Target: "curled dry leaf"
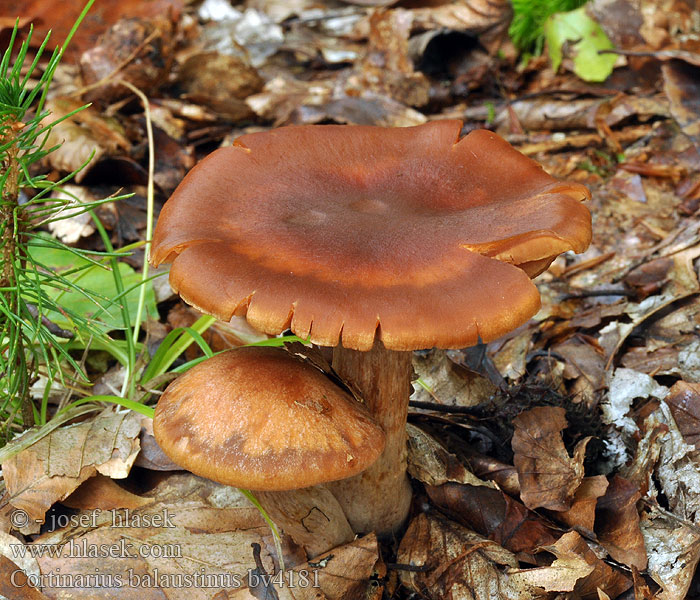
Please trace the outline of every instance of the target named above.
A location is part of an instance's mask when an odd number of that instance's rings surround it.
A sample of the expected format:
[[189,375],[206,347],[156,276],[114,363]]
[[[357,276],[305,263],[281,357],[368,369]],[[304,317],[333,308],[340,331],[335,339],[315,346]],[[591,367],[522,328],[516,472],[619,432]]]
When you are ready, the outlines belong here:
[[150,498],[139,496],[125,489],[109,477],[98,474],[79,485],[81,486],[67,498],[63,500],[62,504],[71,508],[82,510],[97,509],[103,510],[124,509],[136,509],[148,505],[154,501]]
[[594,569],[583,557],[572,554],[566,554],[554,560],[551,565],[543,567],[514,571],[509,573],[514,581],[520,582],[535,587],[541,588],[547,592],[570,592],[574,590],[578,582],[592,573]]
[[501,545],[512,552],[533,552],[537,547],[554,543],[558,532],[551,528],[542,517],[529,510],[522,504],[494,488],[453,483],[447,483],[438,487],[426,486],[426,490],[433,503],[457,522]]
[[579,441],[575,448],[573,458],[569,457],[562,439],[561,432],[567,426],[564,408],[543,406],[531,409],[518,415],[513,421],[515,428],[512,443],[514,454],[514,463],[518,471],[521,488],[521,499],[528,508],[534,509],[539,507],[562,511],[570,509],[574,494],[583,479],[583,463],[586,445],[590,438]]
[[25,533],[37,533],[45,514],[52,504],[67,497],[82,483],[98,472],[111,478],[126,478],[140,449],[139,438],[141,416],[131,412],[115,412],[111,409],[107,409],[92,419],[55,430],[31,446],[23,450],[2,464],[5,482],[11,505],[26,512],[29,518],[29,525],[19,530]]
[[474,486],[483,486],[494,487],[492,483],[483,481],[476,476],[463,466],[455,456],[449,452],[431,436],[419,428],[411,424],[407,424],[408,444],[408,471],[412,477],[431,486],[438,486],[447,482],[455,482],[467,484]]
[[596,515],[596,530],[600,543],[610,554],[612,558],[626,565],[642,570],[646,568],[647,558],[643,537],[639,525],[640,520],[636,505],[640,497],[637,486],[616,474],[612,478],[604,496],[598,500]]
[[429,568],[425,571],[400,571],[401,582],[414,592],[436,600],[480,600],[486,598],[498,598],[502,600],[530,600],[540,596],[529,585],[514,581],[506,572],[508,568],[517,569],[518,563],[514,555],[500,546],[457,524],[441,517],[424,514],[419,514],[411,523],[399,547],[397,558],[397,563]]

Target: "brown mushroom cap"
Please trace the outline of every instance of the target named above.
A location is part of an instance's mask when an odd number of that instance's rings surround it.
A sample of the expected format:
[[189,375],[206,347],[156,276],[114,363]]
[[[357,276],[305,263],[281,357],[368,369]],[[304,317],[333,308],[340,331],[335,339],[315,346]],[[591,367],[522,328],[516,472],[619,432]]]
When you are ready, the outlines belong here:
[[165,453],[177,464],[198,475],[229,485],[256,490],[276,491],[301,488],[349,477],[362,472],[378,458],[385,446],[384,433],[362,406],[316,369],[280,349],[249,347],[222,353],[195,366],[168,386],[158,403],[153,423],[155,438]]
[[539,294],[529,278],[544,270],[557,255],[568,250],[583,251],[591,240],[590,212],[579,202],[590,197],[585,186],[558,181],[493,133],[480,129],[459,140],[460,121],[437,121],[416,127],[387,129],[378,127],[319,125],[281,128],[238,138],[233,146],[216,150],[189,173],[162,210],[153,239],[152,263],[173,262],[169,281],[186,301],[226,321],[234,314],[245,314],[254,328],[275,335],[287,328],[319,345],[369,350],[378,336],[388,349],[405,350],[432,347],[461,347],[496,338],[523,323],[539,309]]

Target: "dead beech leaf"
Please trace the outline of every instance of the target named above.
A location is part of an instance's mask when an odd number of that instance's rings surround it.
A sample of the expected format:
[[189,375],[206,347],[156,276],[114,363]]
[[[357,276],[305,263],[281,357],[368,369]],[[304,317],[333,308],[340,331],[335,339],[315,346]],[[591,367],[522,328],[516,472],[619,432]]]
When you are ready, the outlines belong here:
[[570,592],[574,590],[577,582],[591,574],[595,568],[582,557],[569,554],[558,558],[549,566],[513,571],[508,572],[514,581],[521,582],[531,586],[541,588],[548,592]]
[[648,555],[648,573],[662,589],[659,597],[665,600],[687,600],[687,593],[700,558],[700,535],[692,524],[684,524],[682,520],[675,519],[652,508],[641,522],[641,527]]
[[576,491],[570,509],[566,511],[552,512],[551,516],[555,519],[571,527],[575,527],[583,529],[588,533],[593,533],[596,514],[596,506],[600,497],[604,495],[608,487],[608,482],[605,476],[600,475],[591,477],[584,477],[580,485]]
[[614,475],[604,496],[598,500],[596,515],[596,530],[600,543],[610,554],[612,558],[626,565],[635,567],[641,570],[645,569],[647,564],[647,556],[639,523],[639,516],[636,505],[640,497],[638,487],[618,475]]
[[126,478],[139,451],[139,438],[141,416],[129,411],[115,412],[110,408],[100,413],[92,419],[73,425],[59,428],[3,463],[3,473],[11,505],[26,512],[30,519],[29,525],[20,531],[28,533],[37,533],[46,512],[52,504],[67,497],[83,482],[98,472],[111,478]]
[[598,590],[601,590],[612,598],[616,598],[631,586],[632,582],[622,571],[615,569],[599,558],[582,537],[576,532],[569,532],[561,537],[554,545],[544,548],[555,555],[559,560],[570,559],[582,559],[592,567],[590,573],[577,581],[574,590],[574,598],[587,599],[598,598]]
[[411,424],[407,424],[408,444],[408,471],[411,476],[418,480],[431,486],[437,486],[450,481],[478,486],[496,487],[490,482],[484,482],[464,467],[454,455],[449,452],[432,437],[421,429]]
[[690,383],[683,381],[678,381],[671,388],[668,395],[665,400],[669,406],[674,419],[686,443],[693,445],[698,449],[700,444],[700,384],[696,383]]
[[579,441],[574,450],[574,457],[570,458],[563,443],[561,431],[567,426],[564,409],[560,407],[541,406],[533,408],[518,415],[513,421],[515,428],[512,440],[512,446],[514,453],[514,464],[517,469],[521,488],[521,498],[526,506],[531,509],[542,508],[563,511],[570,509],[573,497],[583,478],[583,463],[586,445],[590,438]]
[[550,527],[542,517],[526,508],[523,504],[494,488],[453,483],[447,483],[438,487],[426,486],[426,490],[432,502],[453,519],[472,530],[501,545],[512,552],[532,552],[538,547],[554,543],[558,533]]
[[507,574],[507,568],[515,569],[518,565],[515,555],[495,543],[484,538],[458,524],[441,517],[422,513],[411,522],[398,550],[397,563],[430,568],[426,571],[400,571],[400,579],[404,585],[415,592],[436,600],[480,600],[486,598],[498,598],[502,600],[527,600],[536,598],[540,595],[526,584],[518,583]]

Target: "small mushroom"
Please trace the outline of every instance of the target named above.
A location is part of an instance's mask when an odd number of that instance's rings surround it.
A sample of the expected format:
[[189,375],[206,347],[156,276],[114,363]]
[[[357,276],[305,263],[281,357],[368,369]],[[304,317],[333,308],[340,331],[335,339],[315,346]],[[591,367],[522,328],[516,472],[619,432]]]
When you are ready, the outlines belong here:
[[352,540],[355,536],[337,500],[322,484],[361,473],[378,458],[384,449],[385,435],[362,406],[318,370],[281,349],[249,347],[228,351],[198,364],[168,386],[158,403],[153,424],[155,438],[161,448],[175,463],[196,474],[224,484],[254,490],[257,499],[276,523],[313,557],[329,549]]
[[430,347],[459,348],[494,339],[526,322],[540,308],[539,292],[529,279],[544,271],[557,255],[568,250],[583,252],[591,240],[590,212],[580,203],[591,196],[583,185],[558,181],[489,130],[473,131],[460,140],[461,122],[444,120],[408,128],[320,125],[281,128],[243,136],[207,157],[187,175],[163,208],[152,240],[152,263],[172,262],[170,283],[187,302],[223,320],[244,314],[251,325],[269,335],[288,329],[318,345],[334,347],[333,369],[360,392],[369,410],[386,434],[386,448],[380,459],[358,477],[330,485],[355,532],[393,533],[403,524],[408,512],[412,492],[406,474],[406,422],[412,370],[410,351]]

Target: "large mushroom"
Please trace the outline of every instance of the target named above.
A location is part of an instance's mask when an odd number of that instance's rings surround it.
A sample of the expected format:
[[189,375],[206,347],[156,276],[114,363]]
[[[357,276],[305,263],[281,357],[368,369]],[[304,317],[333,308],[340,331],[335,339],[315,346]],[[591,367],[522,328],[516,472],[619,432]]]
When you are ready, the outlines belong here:
[[391,533],[401,526],[408,512],[411,492],[406,473],[406,423],[411,374],[411,350],[434,347],[458,348],[492,340],[526,322],[539,309],[539,293],[529,278],[539,275],[563,251],[583,252],[591,240],[590,212],[580,203],[591,196],[583,185],[558,181],[495,134],[479,129],[460,139],[460,121],[438,121],[411,128],[319,125],[281,128],[239,137],[232,146],[219,149],[199,163],[184,179],[162,210],[153,239],[150,258],[155,265],[171,261],[170,284],[189,303],[223,320],[244,314],[251,325],[271,335],[288,329],[318,345],[334,347],[333,369],[357,390],[386,435],[386,449],[378,461],[362,474],[331,486],[355,532]]

